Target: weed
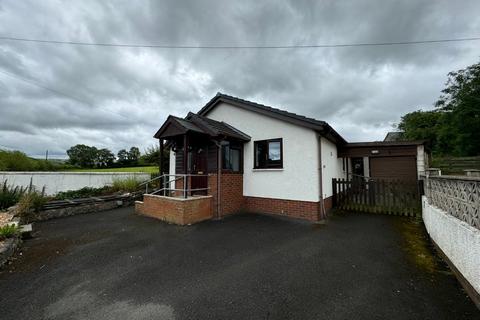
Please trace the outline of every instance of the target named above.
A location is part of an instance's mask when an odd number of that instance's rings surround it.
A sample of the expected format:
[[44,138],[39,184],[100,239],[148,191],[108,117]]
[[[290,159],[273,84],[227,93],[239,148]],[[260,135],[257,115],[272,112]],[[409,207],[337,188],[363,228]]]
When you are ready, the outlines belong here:
[[7,225],[0,227],[0,240],[3,240],[7,238],[11,238],[17,236],[20,232],[20,228],[17,226],[13,224],[8,224],[10,225]]
[[19,186],[14,186],[8,185],[7,179],[2,183],[0,191],[0,210],[3,210],[8,208],[16,204],[25,193],[27,189]]
[[137,179],[133,177],[128,177],[130,178],[120,179],[114,179],[111,187],[113,191],[124,191],[133,192],[138,190],[141,182]]

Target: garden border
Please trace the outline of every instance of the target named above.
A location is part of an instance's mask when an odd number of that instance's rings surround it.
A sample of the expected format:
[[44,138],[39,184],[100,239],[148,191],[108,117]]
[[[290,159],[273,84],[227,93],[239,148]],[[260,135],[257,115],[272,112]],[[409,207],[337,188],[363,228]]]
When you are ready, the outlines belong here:
[[45,204],[39,212],[32,212],[29,218],[29,222],[35,222],[48,220],[56,218],[66,217],[75,215],[99,212],[114,209],[120,207],[125,207],[134,205],[135,201],[141,197],[142,193],[128,193],[124,194],[94,197],[68,200],[61,200],[51,201]]
[[0,244],[0,268],[2,268],[9,260],[14,254],[19,247],[21,243],[21,239],[18,237],[14,237],[12,238],[8,238],[3,241]]

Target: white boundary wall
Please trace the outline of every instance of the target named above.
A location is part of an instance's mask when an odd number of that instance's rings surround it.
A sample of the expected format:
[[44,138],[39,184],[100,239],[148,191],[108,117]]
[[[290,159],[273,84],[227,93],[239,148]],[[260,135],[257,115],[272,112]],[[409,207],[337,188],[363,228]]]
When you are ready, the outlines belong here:
[[115,179],[123,179],[133,177],[141,181],[145,181],[150,179],[150,173],[126,172],[113,172],[109,173],[99,172],[0,172],[0,183],[7,179],[7,185],[22,186],[29,186],[31,179],[33,185],[40,191],[45,185],[46,195],[53,195],[61,191],[76,190],[87,187],[97,188],[112,184]]
[[464,222],[448,214],[442,210],[427,203],[427,199],[424,195],[422,198],[422,211],[424,223],[428,233],[432,239],[478,293],[480,294],[480,230],[475,228]]

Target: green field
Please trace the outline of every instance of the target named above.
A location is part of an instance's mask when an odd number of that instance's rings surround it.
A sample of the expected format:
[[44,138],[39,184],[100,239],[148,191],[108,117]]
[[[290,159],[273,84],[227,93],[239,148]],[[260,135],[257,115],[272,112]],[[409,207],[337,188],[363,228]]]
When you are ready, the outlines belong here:
[[70,170],[68,171],[75,172],[137,172],[154,173],[158,173],[159,171],[159,167],[157,166],[145,166],[141,167],[129,167],[117,168],[97,169],[76,169]]

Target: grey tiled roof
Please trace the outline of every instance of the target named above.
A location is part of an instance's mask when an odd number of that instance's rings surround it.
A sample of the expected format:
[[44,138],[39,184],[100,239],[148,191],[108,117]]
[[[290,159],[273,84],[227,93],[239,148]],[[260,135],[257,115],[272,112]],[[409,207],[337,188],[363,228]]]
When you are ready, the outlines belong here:
[[327,122],[307,117],[290,112],[243,99],[221,93],[217,93],[217,95],[206,104],[197,114],[204,116],[219,102],[225,102],[269,116],[289,122],[315,130],[325,135],[330,139],[342,144],[346,142]]
[[249,141],[251,137],[230,125],[224,122],[220,122],[215,120],[192,113],[189,113],[186,118],[188,121],[192,122],[198,126],[202,127],[205,131],[211,135],[216,136],[225,136],[235,138],[242,140]]
[[384,139],[384,141],[401,141],[403,138],[403,132],[388,132]]

